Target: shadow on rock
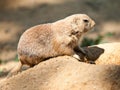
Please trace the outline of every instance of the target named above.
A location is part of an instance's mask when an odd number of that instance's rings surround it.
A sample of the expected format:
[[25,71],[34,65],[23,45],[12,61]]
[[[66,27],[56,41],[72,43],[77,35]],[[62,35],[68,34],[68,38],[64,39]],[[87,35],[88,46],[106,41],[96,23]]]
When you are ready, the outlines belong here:
[[104,53],[104,49],[96,46],[91,46],[93,47],[84,47],[83,49],[85,52],[85,54],[84,54],[80,51],[77,49],[75,50],[83,62],[94,63],[96,59],[97,60],[101,55],[102,54]]

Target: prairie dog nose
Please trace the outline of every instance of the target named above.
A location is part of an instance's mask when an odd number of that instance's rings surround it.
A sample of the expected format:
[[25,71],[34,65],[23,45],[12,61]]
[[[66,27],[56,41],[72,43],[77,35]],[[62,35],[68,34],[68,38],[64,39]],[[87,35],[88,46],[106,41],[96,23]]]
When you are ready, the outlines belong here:
[[95,25],[95,21],[92,20],[91,25],[91,27],[94,27]]

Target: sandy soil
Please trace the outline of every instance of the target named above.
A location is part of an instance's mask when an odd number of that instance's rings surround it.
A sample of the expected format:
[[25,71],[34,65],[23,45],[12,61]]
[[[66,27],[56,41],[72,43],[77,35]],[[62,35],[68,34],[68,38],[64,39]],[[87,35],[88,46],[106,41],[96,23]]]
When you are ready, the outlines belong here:
[[119,11],[120,5],[119,6],[120,1],[118,0],[119,1],[107,0],[74,0],[33,0],[13,0],[13,2],[12,2],[9,0],[3,0],[5,1],[0,1],[0,78],[1,78],[6,75],[9,70],[16,65],[15,58],[16,60],[17,56],[16,50],[18,41],[22,33],[28,28],[38,24],[44,23],[48,23],[53,22],[57,20],[61,19],[69,15],[77,13],[86,13],[96,21],[96,26],[95,30],[85,35],[91,38],[95,38],[100,34],[104,35],[105,33],[109,32],[114,33],[114,36],[104,38],[103,42],[111,42],[120,41],[120,17],[119,19],[120,13]]
[[73,58],[69,56],[60,56],[62,57],[53,58],[46,61],[40,63],[34,67],[20,73],[12,77],[7,79],[2,79],[4,80],[0,81],[0,90],[119,90],[120,88],[120,66],[110,65],[98,65],[88,64],[81,62],[80,62],[74,58]]

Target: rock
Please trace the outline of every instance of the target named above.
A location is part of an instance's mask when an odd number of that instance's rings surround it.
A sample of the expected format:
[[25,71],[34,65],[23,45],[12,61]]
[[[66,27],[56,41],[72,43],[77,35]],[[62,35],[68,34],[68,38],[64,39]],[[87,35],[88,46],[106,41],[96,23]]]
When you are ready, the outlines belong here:
[[12,77],[0,82],[0,90],[119,90],[120,88],[120,66],[114,65],[98,65],[83,63],[85,62],[80,62],[74,58],[69,56],[61,56],[59,57],[53,58],[46,61],[40,63],[34,67],[24,71]]
[[91,62],[92,61],[96,64],[104,64],[102,65],[111,64],[120,65],[120,54],[119,56],[120,52],[120,43],[118,42],[114,42],[116,43],[108,43],[91,46],[82,48],[86,51],[87,55],[86,53],[86,57],[85,59],[84,55],[82,55],[79,51],[78,53],[84,62],[86,61],[87,62]]

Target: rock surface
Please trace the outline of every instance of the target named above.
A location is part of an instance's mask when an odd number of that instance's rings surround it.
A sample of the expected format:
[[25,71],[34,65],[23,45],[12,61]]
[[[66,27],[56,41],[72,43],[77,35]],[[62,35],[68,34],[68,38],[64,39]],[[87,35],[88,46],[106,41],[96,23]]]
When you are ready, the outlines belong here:
[[[87,61],[94,61],[95,64],[101,64],[105,65],[110,64],[120,65],[120,54],[119,56],[120,52],[120,43],[119,42],[115,42],[113,43],[109,43],[101,44],[93,46],[85,47],[84,50],[86,51],[87,55]],[[85,58],[83,57],[81,56],[81,58]]]
[[12,77],[8,79],[6,79],[0,82],[0,90],[119,90],[120,88],[120,66],[114,65],[97,65],[80,62],[72,57],[68,56],[60,56],[62,57],[58,57],[50,59],[39,64],[34,67],[24,71],[19,74]]

